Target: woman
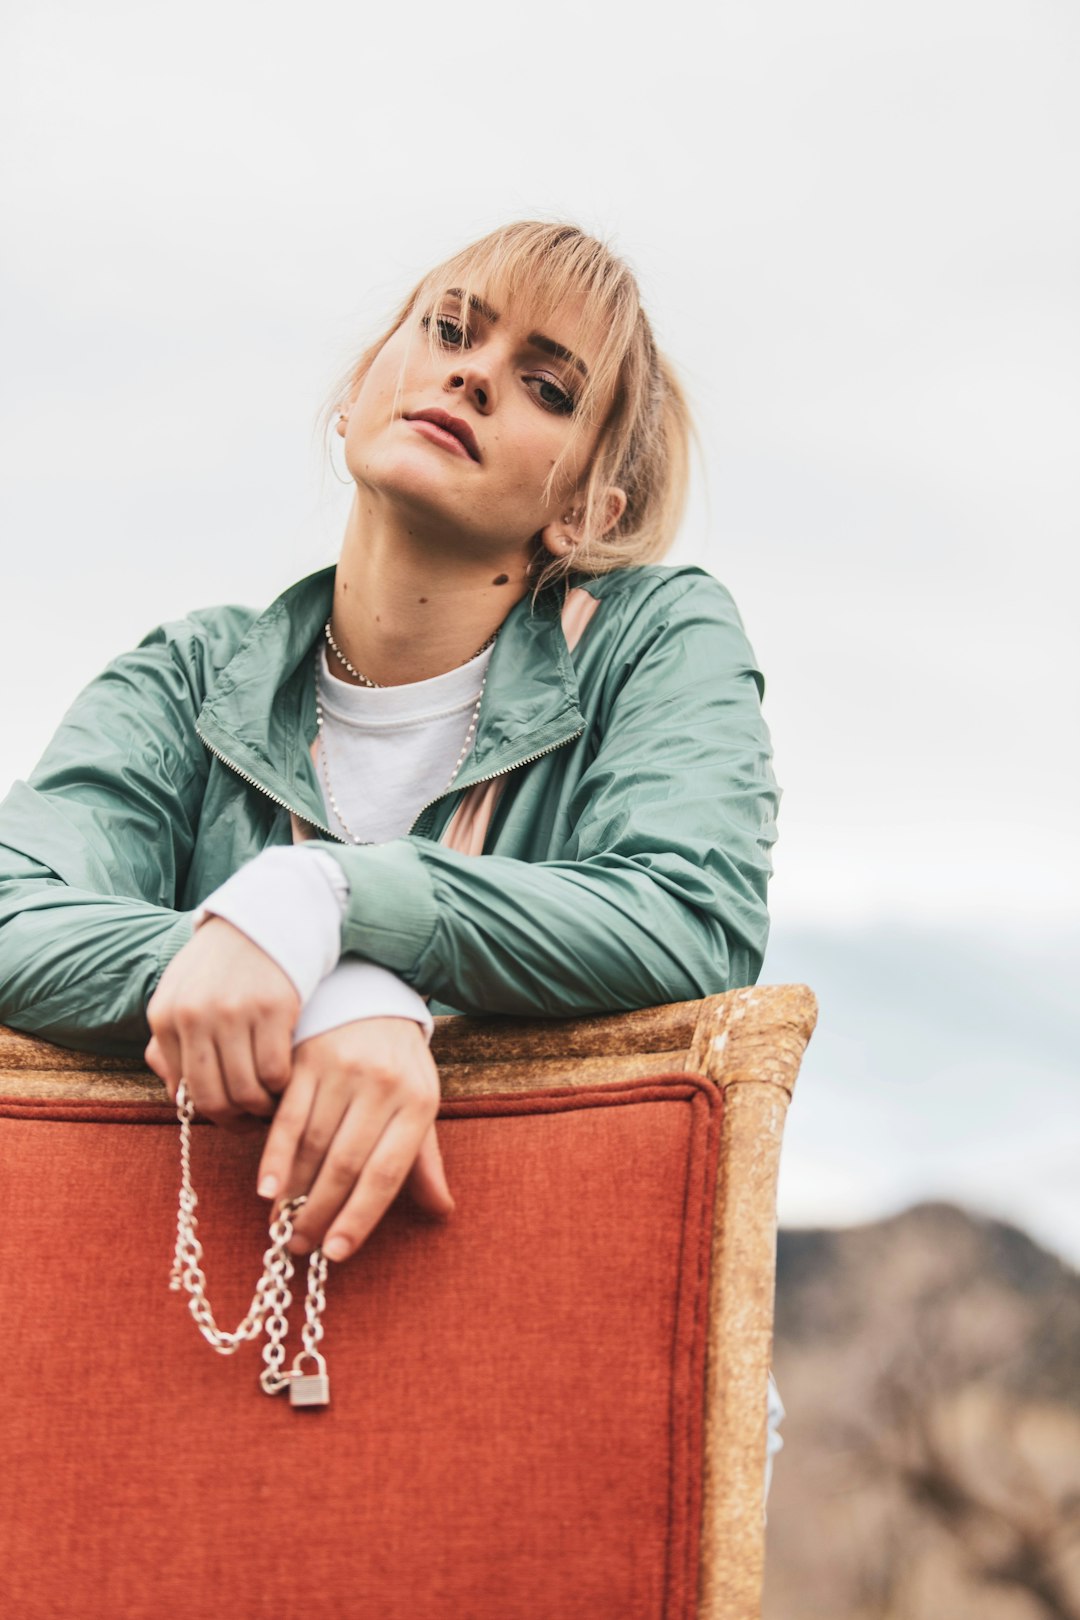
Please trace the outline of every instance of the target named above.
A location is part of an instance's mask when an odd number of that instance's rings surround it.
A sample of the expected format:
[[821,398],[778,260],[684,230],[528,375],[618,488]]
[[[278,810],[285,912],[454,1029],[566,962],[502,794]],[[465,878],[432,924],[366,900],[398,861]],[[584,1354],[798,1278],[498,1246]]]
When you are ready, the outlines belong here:
[[277,1200],[307,1192],[291,1247],[342,1260],[362,1243],[403,1184],[434,1214],[453,1209],[434,1134],[440,1083],[428,1046],[432,1013],[583,1015],[698,997],[756,981],[768,933],[766,893],[778,795],[760,703],[764,684],[729,593],[700,567],[658,564],[674,540],[686,484],[688,417],[678,383],[654,343],[631,273],[598,242],[572,227],[521,222],[485,237],[428,274],[345,379],[332,404],[355,492],[338,562],[289,588],[264,612],[222,605],[158,627],[81,692],[35,770],[0,804],[0,1022],[76,1048],[144,1056],[174,1098],[182,1075],[198,1112],[221,1124],[270,1118],[258,1190]]

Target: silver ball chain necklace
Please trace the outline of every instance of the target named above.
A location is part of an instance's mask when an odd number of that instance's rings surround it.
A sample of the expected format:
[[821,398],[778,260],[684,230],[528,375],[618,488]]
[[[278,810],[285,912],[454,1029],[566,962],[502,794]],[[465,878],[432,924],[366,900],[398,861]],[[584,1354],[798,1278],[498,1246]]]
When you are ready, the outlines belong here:
[[[319,754],[324,782],[331,806],[337,819],[354,845],[370,844],[375,841],[361,839],[349,827],[338,804],[330,782],[323,712],[319,687],[319,675],[321,648],[317,648],[315,660],[315,697]],[[448,783],[439,796],[448,792],[456,779],[474,738],[487,675],[485,670],[464,743]],[[376,683],[358,671],[339,649],[332,635],[330,617],[324,625],[325,639],[338,660],[361,683],[371,688],[383,688],[384,683]],[[498,632],[498,627],[479,649],[463,663],[471,662],[495,642]]]

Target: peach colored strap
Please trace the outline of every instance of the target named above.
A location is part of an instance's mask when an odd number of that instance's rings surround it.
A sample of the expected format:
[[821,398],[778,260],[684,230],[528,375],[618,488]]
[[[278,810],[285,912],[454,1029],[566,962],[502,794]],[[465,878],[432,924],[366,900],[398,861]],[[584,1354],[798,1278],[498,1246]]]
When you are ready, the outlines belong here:
[[440,840],[444,846],[463,854],[476,855],[482,854],[487,831],[506,779],[504,775],[490,781],[476,784],[466,792]]
[[561,615],[562,629],[568,648],[572,652],[599,606],[599,600],[582,587],[575,587],[567,595]]
[[[468,855],[481,855],[490,823],[507,778],[504,774],[486,783],[479,783],[466,792],[440,840],[444,846]],[[599,601],[581,586],[568,592],[561,614],[563,633],[568,647],[572,652],[599,605]]]

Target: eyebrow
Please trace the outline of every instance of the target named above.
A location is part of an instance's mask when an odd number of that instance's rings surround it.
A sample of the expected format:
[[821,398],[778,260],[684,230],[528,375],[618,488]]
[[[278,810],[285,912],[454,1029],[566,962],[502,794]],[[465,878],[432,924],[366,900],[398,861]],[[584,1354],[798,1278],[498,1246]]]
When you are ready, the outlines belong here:
[[[565,346],[552,339],[537,332],[531,332],[526,339],[530,345],[555,357],[573,364],[583,377],[588,378],[588,371],[584,362]],[[477,312],[491,323],[495,323],[500,319],[498,313],[482,300],[471,294],[468,299],[470,310]],[[461,300],[463,296],[462,289],[456,288],[447,288],[447,295]]]

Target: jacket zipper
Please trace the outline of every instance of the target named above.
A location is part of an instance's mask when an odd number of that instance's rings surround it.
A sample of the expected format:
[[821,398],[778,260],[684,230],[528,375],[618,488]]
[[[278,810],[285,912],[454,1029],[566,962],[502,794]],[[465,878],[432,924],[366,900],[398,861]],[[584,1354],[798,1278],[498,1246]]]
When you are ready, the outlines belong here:
[[[544,749],[500,770],[483,777],[474,779],[464,791],[470,791],[474,787],[508,774],[538,759],[582,735],[584,726],[576,731]],[[445,791],[423,806],[416,816],[409,830],[411,835],[424,813],[446,795]]]
[[[355,847],[320,822],[314,820],[268,789],[256,779],[237,765],[203,735],[196,724],[196,732],[206,747],[243,779],[261,791],[264,795],[302,820],[326,833],[328,837],[349,847]],[[518,769],[529,764],[582,735],[582,728],[541,750],[498,771],[474,780],[465,791]],[[424,814],[451,790],[445,790],[419,809],[409,830],[410,836]]]
[[196,732],[206,747],[243,779],[261,791],[264,795],[302,820],[318,828],[330,838],[346,844],[346,840],[335,834],[321,823],[313,820],[304,813],[297,810],[283,799],[269,790],[260,782],[238,766],[204,736],[196,724]]

